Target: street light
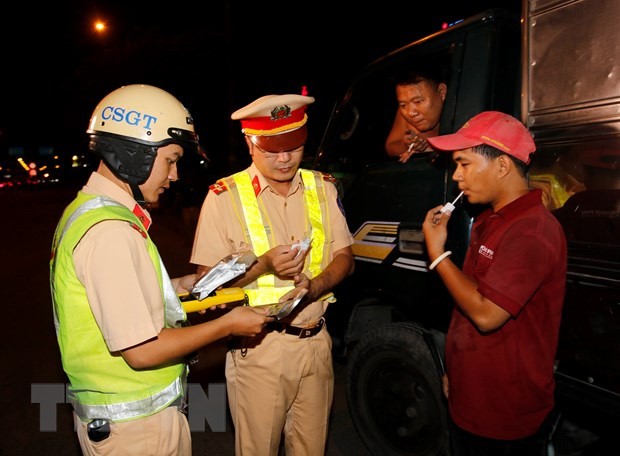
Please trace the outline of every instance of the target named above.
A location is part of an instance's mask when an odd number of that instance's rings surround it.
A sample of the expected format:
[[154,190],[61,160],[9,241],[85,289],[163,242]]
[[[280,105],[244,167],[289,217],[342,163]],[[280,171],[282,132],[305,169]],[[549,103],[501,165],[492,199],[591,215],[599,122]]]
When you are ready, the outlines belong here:
[[103,21],[97,20],[94,24],[94,28],[97,33],[102,34],[105,32],[106,28],[107,28],[105,23]]

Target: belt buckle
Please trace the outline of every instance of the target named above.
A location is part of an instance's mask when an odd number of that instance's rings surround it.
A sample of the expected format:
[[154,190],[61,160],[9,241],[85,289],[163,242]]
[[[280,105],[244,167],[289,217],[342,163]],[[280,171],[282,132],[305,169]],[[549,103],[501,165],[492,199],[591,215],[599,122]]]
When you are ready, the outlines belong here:
[[319,333],[322,328],[324,324],[324,318],[321,318],[316,326],[312,328],[303,329],[300,333],[298,337],[301,339],[311,337]]

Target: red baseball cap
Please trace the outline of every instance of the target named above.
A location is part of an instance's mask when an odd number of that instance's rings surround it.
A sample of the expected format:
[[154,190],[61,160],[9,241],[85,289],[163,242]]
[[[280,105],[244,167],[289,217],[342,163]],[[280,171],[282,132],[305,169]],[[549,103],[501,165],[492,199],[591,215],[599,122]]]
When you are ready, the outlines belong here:
[[456,133],[426,138],[433,148],[444,151],[452,151],[461,150],[477,146],[481,144],[486,144],[496,148],[518,159],[527,164],[530,162],[530,154],[535,152],[536,148],[531,135],[520,121],[510,115],[496,111],[485,111],[475,116],[465,123]]
[[252,142],[265,151],[276,152],[282,152],[296,149],[305,144],[307,137],[307,123],[306,107],[316,100],[312,97],[294,94],[284,95],[266,95],[254,101],[248,105],[234,112],[230,117],[234,120],[240,120],[243,133],[251,138]]

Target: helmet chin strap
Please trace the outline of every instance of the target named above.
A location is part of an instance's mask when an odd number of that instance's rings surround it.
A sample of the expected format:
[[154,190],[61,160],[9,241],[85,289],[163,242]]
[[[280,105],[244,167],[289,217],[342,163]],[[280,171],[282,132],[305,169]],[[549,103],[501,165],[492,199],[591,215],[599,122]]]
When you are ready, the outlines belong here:
[[129,183],[130,187],[131,188],[134,200],[142,207],[145,208],[146,206],[146,202],[144,197],[139,187],[139,185],[133,183]]

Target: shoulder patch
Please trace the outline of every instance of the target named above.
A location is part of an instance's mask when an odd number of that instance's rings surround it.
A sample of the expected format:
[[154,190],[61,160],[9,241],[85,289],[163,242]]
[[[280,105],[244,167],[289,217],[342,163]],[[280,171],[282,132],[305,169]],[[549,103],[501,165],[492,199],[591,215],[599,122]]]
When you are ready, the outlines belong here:
[[214,192],[217,195],[227,191],[228,189],[225,182],[222,180],[220,180],[213,184],[209,187],[209,190]]
[[146,230],[148,230],[150,226],[151,222],[142,207],[137,204],[135,204],[135,205],[132,212],[140,221]]
[[338,182],[337,181],[337,179],[333,176],[330,174],[325,173],[321,172],[321,173],[323,180],[334,183]]

